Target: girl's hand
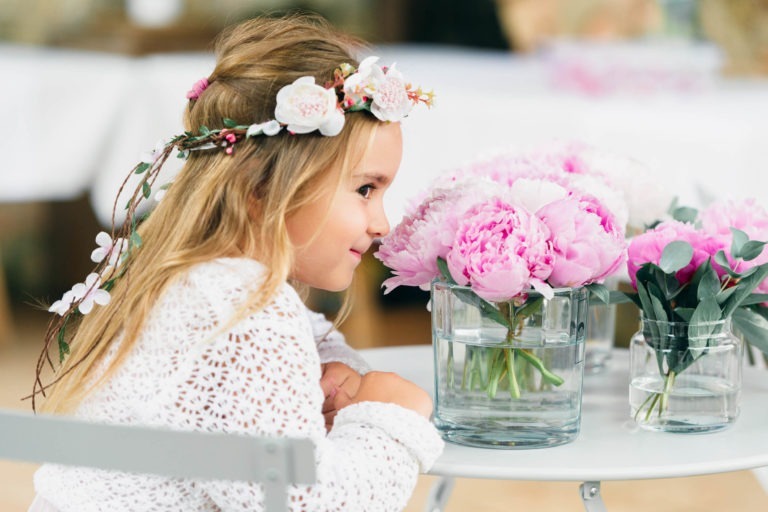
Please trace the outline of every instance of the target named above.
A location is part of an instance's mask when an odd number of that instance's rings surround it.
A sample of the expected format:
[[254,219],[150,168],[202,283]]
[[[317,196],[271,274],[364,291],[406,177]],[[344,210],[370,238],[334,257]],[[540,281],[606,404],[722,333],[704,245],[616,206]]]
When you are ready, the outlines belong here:
[[359,373],[347,365],[339,362],[331,362],[321,365],[322,374],[320,382],[325,398],[322,411],[325,418],[326,430],[330,432],[337,410],[334,405],[335,397],[341,392],[348,396],[355,396],[358,392],[362,377]]
[[333,409],[337,411],[351,404],[367,401],[383,402],[396,404],[414,411],[428,419],[432,412],[432,401],[428,393],[418,386],[394,373],[382,372],[370,372],[362,377],[356,395],[350,395],[342,388],[333,399]]

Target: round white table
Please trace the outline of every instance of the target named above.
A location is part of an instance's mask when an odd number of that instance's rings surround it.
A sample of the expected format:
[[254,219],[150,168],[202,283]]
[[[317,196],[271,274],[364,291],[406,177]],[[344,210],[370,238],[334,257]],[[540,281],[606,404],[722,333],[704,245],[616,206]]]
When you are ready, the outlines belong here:
[[[682,477],[751,469],[768,465],[768,383],[768,372],[745,366],[741,413],[732,427],[714,434],[686,435],[646,431],[638,428],[630,418],[628,400],[628,350],[615,350],[605,372],[594,375],[585,375],[580,435],[573,443],[550,448],[526,450],[481,449],[450,443],[428,473],[449,478],[439,482],[444,488],[432,492],[445,500],[453,477],[530,480],[582,481],[582,494],[587,510],[604,510],[599,494],[599,481]],[[428,345],[365,349],[361,353],[373,369],[395,372],[423,387],[434,396],[432,347]]]

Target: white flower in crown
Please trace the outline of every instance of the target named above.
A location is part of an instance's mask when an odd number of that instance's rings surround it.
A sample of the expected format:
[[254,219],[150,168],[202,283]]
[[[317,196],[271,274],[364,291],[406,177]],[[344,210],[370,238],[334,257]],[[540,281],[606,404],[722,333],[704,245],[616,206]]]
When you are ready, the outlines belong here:
[[62,298],[56,301],[49,307],[48,311],[63,316],[67,313],[72,304],[76,299],[75,294],[70,290],[65,292]]
[[100,288],[101,284],[101,277],[96,273],[92,273],[87,276],[85,283],[78,283],[73,286],[71,292],[74,296],[74,300],[81,300],[78,306],[80,313],[87,314],[92,310],[94,303],[101,305],[105,305],[109,303],[111,298],[109,292]]
[[128,242],[123,238],[117,238],[114,242],[108,233],[102,231],[98,233],[95,240],[99,247],[92,251],[91,258],[93,262],[98,263],[104,260],[104,258],[108,257],[108,264],[111,266],[115,266],[122,254],[126,252],[128,248]]
[[282,87],[277,95],[277,105],[275,111],[275,117],[278,122],[287,126],[287,130],[292,133],[301,134],[319,130],[322,135],[329,136],[334,136],[341,132],[344,124],[344,112],[339,108],[335,89],[328,89],[316,84],[314,77],[306,76],[295,80],[292,84]]
[[408,95],[408,87],[401,73],[393,65],[385,70],[376,64],[378,57],[372,56],[362,60],[357,72],[348,77],[344,83],[345,96],[344,101],[345,107],[350,109],[359,108],[365,108],[369,100],[371,113],[381,121],[400,121],[409,114],[413,106],[413,101]]

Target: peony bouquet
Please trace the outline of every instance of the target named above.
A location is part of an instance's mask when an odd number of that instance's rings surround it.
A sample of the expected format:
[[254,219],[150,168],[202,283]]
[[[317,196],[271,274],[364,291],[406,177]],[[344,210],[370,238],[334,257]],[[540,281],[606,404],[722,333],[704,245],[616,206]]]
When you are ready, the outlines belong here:
[[[475,161],[444,176],[407,214],[398,226],[385,238],[375,256],[392,270],[393,275],[383,283],[387,293],[399,286],[417,286],[426,290],[435,279],[468,288],[455,288],[453,293],[461,300],[478,307],[484,317],[504,327],[507,333],[505,342],[497,349],[481,351],[484,367],[494,369],[483,382],[465,383],[471,389],[478,384],[493,398],[503,379],[513,397],[520,397],[519,376],[532,370],[540,373],[543,382],[556,386],[564,382],[531,351],[519,346],[517,335],[526,320],[540,312],[544,300],[553,298],[555,288],[589,286],[602,296],[606,291],[598,283],[615,273],[625,261],[625,230],[626,216],[621,199],[597,174],[590,175],[587,168],[568,151],[543,151],[530,153],[506,153]],[[464,365],[475,365],[479,362],[470,355]],[[524,369],[516,361],[525,361]]]
[[[666,220],[631,240],[628,250],[628,268],[630,280],[638,293],[627,295],[642,310],[644,338],[656,353],[659,371],[664,381],[663,391],[651,393],[636,411],[635,418],[644,413],[646,421],[656,409],[660,417],[664,411],[676,378],[699,358],[706,355],[723,328],[723,320],[732,319],[734,326],[742,332],[748,340],[762,350],[768,353],[768,321],[763,304],[768,300],[768,253],[762,240],[768,240],[768,213],[751,199],[741,203],[723,202],[713,204],[695,218],[698,212],[688,208],[686,222],[679,220]],[[665,332],[672,327],[678,332]]]

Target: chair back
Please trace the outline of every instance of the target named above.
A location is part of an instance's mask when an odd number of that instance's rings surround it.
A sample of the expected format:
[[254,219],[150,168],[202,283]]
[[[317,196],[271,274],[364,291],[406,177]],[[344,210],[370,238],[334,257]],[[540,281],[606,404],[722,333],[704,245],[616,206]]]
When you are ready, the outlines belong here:
[[288,510],[287,486],[293,484],[314,484],[315,478],[314,445],[309,439],[254,437],[236,434],[178,431],[166,429],[136,426],[99,424],[63,417],[0,409],[0,458],[39,463],[46,462],[138,473],[147,473],[179,478],[251,481],[262,483],[264,492],[264,508],[266,512],[280,512]]

